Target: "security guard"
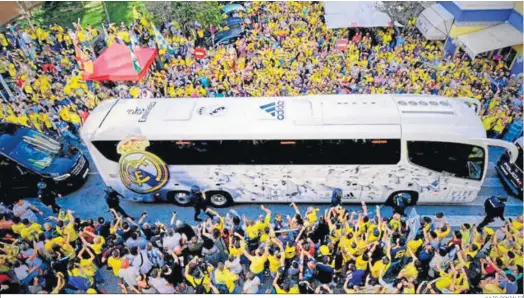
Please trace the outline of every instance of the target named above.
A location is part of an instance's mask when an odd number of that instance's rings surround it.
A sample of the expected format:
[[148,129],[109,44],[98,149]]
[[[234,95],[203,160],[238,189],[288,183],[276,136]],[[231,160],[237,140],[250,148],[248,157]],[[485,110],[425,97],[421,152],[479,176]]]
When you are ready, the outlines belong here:
[[37,194],[39,198],[45,206],[50,207],[55,214],[59,212],[61,208],[56,202],[56,196],[61,197],[61,195],[56,193],[54,190],[50,189],[44,181],[42,181],[37,184],[38,192]]
[[189,198],[193,205],[194,211],[194,220],[197,221],[203,221],[197,216],[199,216],[201,212],[206,210],[207,208],[207,202],[205,196],[201,191],[199,187],[195,185],[193,185],[190,191]]
[[477,230],[480,232],[485,226],[494,221],[494,219],[498,217],[503,221],[505,220],[504,216],[505,204],[508,198],[500,195],[495,196],[497,197],[493,196],[487,199],[484,204],[485,210],[486,215],[482,222],[478,225]]

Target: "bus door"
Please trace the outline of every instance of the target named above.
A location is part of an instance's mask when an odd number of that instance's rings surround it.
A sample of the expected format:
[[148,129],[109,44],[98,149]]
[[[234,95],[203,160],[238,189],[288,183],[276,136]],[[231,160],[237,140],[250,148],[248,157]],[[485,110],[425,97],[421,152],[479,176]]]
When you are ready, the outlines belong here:
[[425,171],[420,169],[420,179],[414,182],[418,184],[420,188],[420,196],[419,201],[426,202],[442,202],[443,197],[448,202],[467,202],[475,199],[480,189],[484,174],[487,157],[487,148],[479,146],[467,144],[447,142],[429,141],[408,141],[408,154],[410,163],[430,171],[426,175],[421,175]]
[[484,174],[485,163],[487,159],[487,148],[484,148],[477,146],[462,144],[457,147],[457,154],[449,156],[456,162],[456,167],[449,167],[454,170],[448,178],[449,191],[448,196],[448,200],[451,202],[469,202],[476,199],[481,187]]

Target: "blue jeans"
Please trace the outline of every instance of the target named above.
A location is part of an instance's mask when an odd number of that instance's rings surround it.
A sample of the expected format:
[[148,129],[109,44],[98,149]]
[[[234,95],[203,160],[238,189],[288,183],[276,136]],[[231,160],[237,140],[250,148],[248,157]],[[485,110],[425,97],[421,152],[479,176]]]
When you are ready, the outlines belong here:
[[256,276],[258,276],[260,280],[261,283],[264,283],[265,276],[265,272],[263,271],[260,273],[256,274]]
[[39,274],[38,270],[34,270],[36,271],[30,272],[28,276],[20,281],[20,282],[26,286],[27,286],[31,283],[33,279],[39,275]]

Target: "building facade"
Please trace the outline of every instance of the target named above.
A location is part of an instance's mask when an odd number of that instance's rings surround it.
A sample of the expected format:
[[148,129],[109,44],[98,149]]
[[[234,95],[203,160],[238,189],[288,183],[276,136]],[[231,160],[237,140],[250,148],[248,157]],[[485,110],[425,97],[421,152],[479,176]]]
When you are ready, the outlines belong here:
[[471,56],[480,56],[503,60],[503,62],[513,74],[523,73],[523,1],[518,1],[436,1],[455,17],[447,38],[444,47],[446,53],[452,55],[459,51],[464,51]]

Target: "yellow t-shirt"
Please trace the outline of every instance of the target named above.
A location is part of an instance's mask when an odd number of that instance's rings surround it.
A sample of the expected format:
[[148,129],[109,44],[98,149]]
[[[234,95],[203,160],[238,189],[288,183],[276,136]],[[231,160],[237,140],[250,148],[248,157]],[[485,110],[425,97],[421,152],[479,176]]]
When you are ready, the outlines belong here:
[[108,258],[107,262],[108,266],[112,268],[113,272],[114,275],[117,276],[119,275],[119,271],[121,267],[122,263],[122,261],[111,256],[111,257]]
[[98,255],[102,253],[102,248],[105,242],[105,238],[101,236],[96,236],[96,238],[100,239],[100,242],[98,243],[93,243],[91,246],[91,247],[96,255]]
[[72,242],[76,241],[78,238],[78,233],[75,231],[73,222],[69,222],[71,223],[68,223],[63,231],[57,225],[56,229],[57,233],[65,238],[66,238],[68,233],[69,233],[70,237],[69,241]]
[[276,294],[300,294],[298,286],[293,286],[295,287],[290,288],[288,292],[284,291],[283,289],[279,287],[275,288]]
[[367,261],[363,260],[363,256],[361,255],[362,256],[358,256],[355,263],[355,266],[357,270],[366,270],[368,263]]
[[217,284],[225,284],[231,294],[234,291],[235,287],[235,282],[239,277],[235,274],[231,272],[227,269],[222,270],[224,271],[216,270],[214,274],[215,280]]
[[276,273],[280,267],[281,265],[281,260],[276,257],[276,255],[274,256],[270,255],[269,257],[268,255],[269,267],[271,273]]
[[250,271],[254,274],[258,274],[264,271],[264,266],[267,260],[267,256],[256,256],[252,258],[250,266]]
[[441,270],[440,273],[441,278],[435,282],[435,287],[441,291],[444,289],[446,289],[451,285],[452,281],[452,275],[450,274],[448,274]]
[[413,263],[410,263],[404,267],[400,272],[400,274],[403,274],[408,280],[412,280],[417,278],[418,274],[418,270],[417,269]]
[[390,266],[390,262],[386,265],[380,260],[374,263],[370,271],[373,277],[378,278],[380,277],[380,274],[381,270],[384,275]]

